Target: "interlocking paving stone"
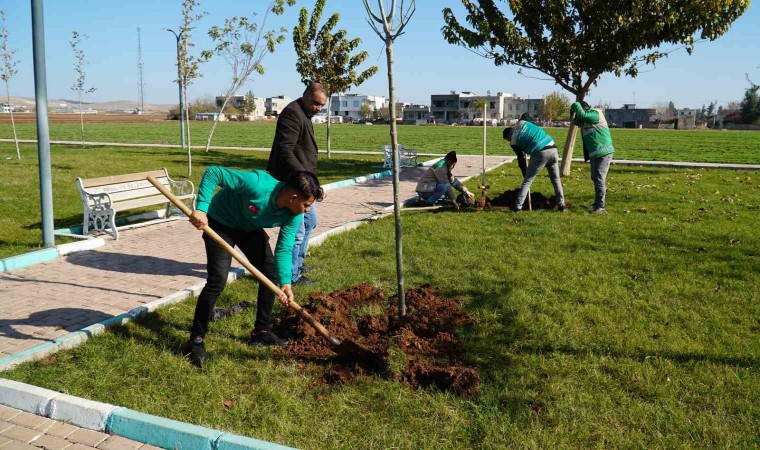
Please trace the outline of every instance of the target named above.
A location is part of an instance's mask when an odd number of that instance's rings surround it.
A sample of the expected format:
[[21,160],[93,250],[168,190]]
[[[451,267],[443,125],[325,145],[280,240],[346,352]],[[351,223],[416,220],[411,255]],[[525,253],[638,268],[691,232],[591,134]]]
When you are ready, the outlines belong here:
[[41,432],[28,428],[17,425],[15,425],[1,432],[0,431],[0,435],[4,436],[13,440],[29,443],[30,442],[42,434]]
[[144,444],[134,441],[118,436],[113,435],[108,437],[105,441],[98,445],[97,449],[104,450],[137,450],[144,446],[142,445]]
[[71,446],[71,442],[61,438],[49,435],[43,435],[33,441],[32,444],[37,447],[40,447],[46,450],[63,450]]
[[99,432],[80,428],[75,431],[66,438],[68,440],[74,443],[78,443],[95,447],[107,439],[110,435],[103,433]]

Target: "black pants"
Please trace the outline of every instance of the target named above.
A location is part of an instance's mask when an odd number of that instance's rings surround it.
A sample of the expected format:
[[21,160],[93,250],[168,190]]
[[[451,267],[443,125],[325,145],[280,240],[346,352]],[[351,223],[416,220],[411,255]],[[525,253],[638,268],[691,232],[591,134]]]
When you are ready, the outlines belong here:
[[[207,283],[199,295],[195,311],[191,333],[191,338],[198,336],[202,337],[206,335],[212,312],[218,298],[226,284],[232,258],[224,249],[204,233],[203,238],[205,245],[207,257]],[[271,280],[275,279],[274,257],[270,246],[268,234],[263,230],[248,232],[229,228],[209,218],[209,226],[221,236],[231,246],[237,246],[246,257],[250,263]],[[268,328],[271,320],[271,313],[274,302],[274,294],[263,284],[259,282],[256,318],[254,328],[259,330]]]

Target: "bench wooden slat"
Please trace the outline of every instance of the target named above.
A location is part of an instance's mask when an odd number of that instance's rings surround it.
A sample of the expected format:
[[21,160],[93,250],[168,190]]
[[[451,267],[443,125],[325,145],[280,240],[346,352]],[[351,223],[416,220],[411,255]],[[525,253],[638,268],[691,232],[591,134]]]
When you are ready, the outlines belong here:
[[[117,212],[120,211],[132,209],[169,202],[169,200],[162,194],[159,195],[147,197],[115,203],[112,205]],[[186,195],[177,197],[182,200],[193,198],[193,195]]]
[[[87,193],[94,194],[107,193],[114,199],[120,194],[127,194],[134,191],[134,197],[138,197],[148,195],[147,193],[141,193],[146,189],[152,189],[154,193],[158,191],[149,181],[145,180],[136,181],[114,185],[106,185],[93,188],[87,188]],[[169,187],[170,183],[166,177],[158,179],[162,185]]]
[[[161,193],[155,188],[151,184],[150,186],[138,189],[114,191],[107,192],[112,200],[115,203],[121,202],[127,200],[150,196],[154,196]],[[166,183],[163,184],[166,186]]]
[[155,171],[151,171],[120,175],[110,176],[97,178],[85,179],[81,180],[84,188],[88,188],[100,186],[146,180],[147,175],[166,178],[166,174],[164,170],[157,170]]

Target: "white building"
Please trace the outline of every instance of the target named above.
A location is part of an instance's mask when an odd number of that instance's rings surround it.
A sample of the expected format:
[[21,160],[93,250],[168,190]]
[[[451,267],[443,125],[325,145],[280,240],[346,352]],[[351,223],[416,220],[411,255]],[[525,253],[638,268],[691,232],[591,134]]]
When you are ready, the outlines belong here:
[[[245,120],[252,120],[264,118],[266,113],[266,99],[263,97],[253,97],[254,110],[250,113],[246,113]],[[242,113],[245,112],[246,106],[246,95],[237,95],[231,97],[227,104],[237,109]],[[221,108],[224,102],[225,96],[217,96],[215,100],[217,108]]]
[[13,106],[8,103],[0,103],[0,113],[9,114],[12,112],[13,112]]
[[481,101],[485,101],[487,105],[487,119],[499,121],[511,119],[518,119],[523,113],[527,113],[533,118],[538,117],[543,99],[524,99],[511,93],[498,92],[494,95],[479,95],[472,92],[459,92],[453,91],[448,94],[437,94],[431,95],[431,113],[439,122],[448,123],[461,121],[466,122],[483,120],[483,109],[475,106]]
[[292,101],[290,97],[282,95],[274,97],[267,97],[265,103],[265,116],[278,116],[285,107]]
[[350,122],[364,118],[361,113],[362,105],[366,104],[370,111],[377,112],[384,107],[388,107],[388,102],[384,96],[369,96],[361,94],[333,94],[330,103],[331,116],[341,116],[344,122]]

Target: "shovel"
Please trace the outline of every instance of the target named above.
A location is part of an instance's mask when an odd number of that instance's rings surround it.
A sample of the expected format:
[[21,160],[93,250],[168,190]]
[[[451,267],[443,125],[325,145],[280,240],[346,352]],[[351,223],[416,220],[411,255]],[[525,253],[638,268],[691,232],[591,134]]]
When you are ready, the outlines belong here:
[[[298,316],[315,329],[331,346],[331,350],[337,354],[352,360],[365,360],[372,357],[372,353],[351,340],[347,339],[342,341],[331,335],[325,327],[313,318],[310,314],[294,301],[289,301],[287,306],[296,312]],[[273,292],[278,297],[283,294],[282,290],[257,269],[242,255],[225,241],[212,229],[207,225],[201,229],[229,254],[240,263],[258,280]],[[147,180],[154,186],[188,217],[192,214],[191,210],[153,176],[148,176]]]

